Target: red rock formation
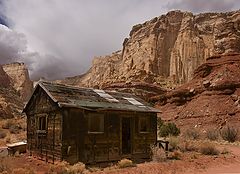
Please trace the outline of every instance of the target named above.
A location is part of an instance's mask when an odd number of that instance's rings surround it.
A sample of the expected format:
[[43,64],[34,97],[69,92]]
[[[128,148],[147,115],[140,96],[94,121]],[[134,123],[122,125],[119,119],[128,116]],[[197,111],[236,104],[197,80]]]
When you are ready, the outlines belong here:
[[156,96],[149,99],[153,102],[156,102],[157,107],[162,111],[161,117],[167,120],[175,121],[180,127],[200,127],[205,128],[211,126],[218,126],[218,128],[227,123],[236,125],[240,123],[240,54],[227,55],[210,57],[206,62],[195,70],[194,77],[191,81],[163,95]]

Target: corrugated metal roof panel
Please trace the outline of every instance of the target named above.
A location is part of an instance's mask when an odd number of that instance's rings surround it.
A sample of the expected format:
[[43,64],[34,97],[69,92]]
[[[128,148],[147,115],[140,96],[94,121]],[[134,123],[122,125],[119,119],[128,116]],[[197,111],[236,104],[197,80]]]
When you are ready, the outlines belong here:
[[47,82],[40,82],[40,86],[44,88],[50,96],[56,100],[61,107],[72,107],[85,108],[103,110],[121,110],[125,111],[148,112],[160,112],[160,111],[152,107],[146,102],[140,98],[128,93],[122,93],[114,91],[107,91],[99,90],[88,88],[81,88],[75,87],[59,84]]

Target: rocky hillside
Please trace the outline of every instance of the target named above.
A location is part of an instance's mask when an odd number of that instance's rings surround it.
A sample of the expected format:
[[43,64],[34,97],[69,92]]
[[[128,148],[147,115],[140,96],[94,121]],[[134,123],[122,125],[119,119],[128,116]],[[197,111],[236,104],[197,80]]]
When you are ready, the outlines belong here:
[[181,128],[188,128],[195,127],[206,128],[210,126],[221,128],[225,125],[228,124],[239,126],[240,122],[240,54],[227,55],[210,57],[207,61],[195,70],[194,77],[191,81],[177,88],[162,95],[156,96],[151,98],[151,101],[156,103],[156,106],[163,112],[160,116],[165,120],[175,121]]
[[23,63],[11,63],[13,64],[1,65],[0,66],[0,119],[7,118],[11,118],[22,115],[22,109],[24,105],[24,101],[28,98],[32,91],[32,83],[30,79],[29,78],[28,71],[26,67]]
[[92,66],[87,73],[83,75],[65,79],[61,82],[78,86],[95,87],[103,88],[115,83],[134,83],[132,82],[156,84],[162,87],[169,88],[187,82],[192,79],[194,70],[200,65],[205,62],[207,58],[213,55],[230,53],[235,52],[240,52],[240,11],[224,13],[205,13],[195,15],[189,12],[172,11],[164,15],[155,18],[142,24],[135,25],[130,32],[129,37],[124,40],[122,50],[114,53],[112,55],[101,57],[96,57],[93,61]]
[[12,118],[15,116],[20,116],[21,114],[21,110],[23,106],[23,102],[17,92],[13,87],[11,81],[11,79],[6,73],[3,69],[1,65],[0,66],[0,120],[3,118]]

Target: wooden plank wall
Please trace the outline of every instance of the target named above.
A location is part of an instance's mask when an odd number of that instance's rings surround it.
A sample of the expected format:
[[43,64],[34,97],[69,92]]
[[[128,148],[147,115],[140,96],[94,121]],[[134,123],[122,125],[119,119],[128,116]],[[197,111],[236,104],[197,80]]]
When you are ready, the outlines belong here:
[[[35,96],[33,96],[34,100],[32,100],[31,104],[27,112],[26,111],[27,117],[27,133],[28,149],[31,155],[34,155],[38,157],[43,160],[49,161],[50,162],[54,162],[55,160],[59,160],[62,158],[61,155],[61,123],[62,117],[60,111],[56,110],[58,109],[53,102],[44,91],[40,88],[39,88]],[[43,116],[44,114],[47,118],[47,126],[46,133],[38,133],[38,117]]]

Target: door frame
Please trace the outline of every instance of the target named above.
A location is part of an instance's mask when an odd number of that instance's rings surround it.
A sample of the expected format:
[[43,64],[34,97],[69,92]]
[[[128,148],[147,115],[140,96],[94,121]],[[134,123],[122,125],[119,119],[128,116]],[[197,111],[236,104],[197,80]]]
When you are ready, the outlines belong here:
[[[121,116],[120,119],[120,150],[121,148],[120,153],[120,155],[123,157],[131,157],[131,156],[133,152],[133,132],[134,126],[133,124],[134,120],[132,116]],[[122,135],[123,121],[124,118],[129,118],[130,124],[130,141],[131,145],[130,149],[130,153],[124,154],[123,153],[123,142],[122,144],[123,139]]]

